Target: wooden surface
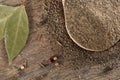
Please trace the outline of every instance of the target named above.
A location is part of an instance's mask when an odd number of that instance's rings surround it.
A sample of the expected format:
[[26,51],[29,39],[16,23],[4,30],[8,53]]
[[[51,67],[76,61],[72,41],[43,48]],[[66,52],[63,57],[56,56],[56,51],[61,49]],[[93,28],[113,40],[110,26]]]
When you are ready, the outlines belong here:
[[[65,26],[64,14],[63,10],[62,1],[60,0],[27,0],[26,4],[26,8],[28,16],[29,16],[30,30],[29,38],[25,47],[21,52],[16,58],[11,66],[8,65],[6,51],[5,53],[4,44],[2,40],[0,43],[0,79],[3,80],[119,80],[120,78],[120,41],[111,48],[105,51],[99,52],[93,52],[85,50],[77,46],[70,38],[67,33]],[[3,4],[10,5],[14,6],[22,4],[21,0],[0,0],[0,3]],[[56,56],[58,60],[53,60],[54,56]],[[23,67],[24,65],[24,69],[20,69]],[[114,3],[114,0],[110,0],[113,1]]]

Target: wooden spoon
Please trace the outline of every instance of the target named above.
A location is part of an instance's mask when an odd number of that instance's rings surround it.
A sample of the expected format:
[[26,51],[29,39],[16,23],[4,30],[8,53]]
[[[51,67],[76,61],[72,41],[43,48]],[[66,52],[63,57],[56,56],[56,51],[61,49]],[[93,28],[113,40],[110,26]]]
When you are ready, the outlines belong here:
[[103,51],[109,48],[119,41],[120,37],[120,1],[116,0],[63,0],[64,11],[65,15],[65,22],[67,31],[71,39],[79,46],[87,50],[94,51]]

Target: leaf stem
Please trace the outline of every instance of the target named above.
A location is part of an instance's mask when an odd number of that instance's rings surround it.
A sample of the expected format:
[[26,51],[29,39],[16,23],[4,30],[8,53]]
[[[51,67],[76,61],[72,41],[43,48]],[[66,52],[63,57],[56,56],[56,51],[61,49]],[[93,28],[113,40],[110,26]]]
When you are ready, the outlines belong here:
[[9,65],[13,64],[12,63],[12,59],[7,60],[9,61]]

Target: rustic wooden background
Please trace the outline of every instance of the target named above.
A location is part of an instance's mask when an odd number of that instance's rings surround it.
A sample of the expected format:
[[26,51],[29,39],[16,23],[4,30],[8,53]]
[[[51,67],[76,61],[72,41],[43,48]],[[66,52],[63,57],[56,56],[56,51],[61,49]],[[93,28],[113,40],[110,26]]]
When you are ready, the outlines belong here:
[[[120,80],[120,42],[119,42],[111,48],[105,51],[101,52],[95,52],[87,51],[77,46],[69,37],[66,31],[65,26],[64,13],[63,11],[62,0],[26,0],[26,4],[25,4],[28,16],[29,16],[30,29],[29,38],[25,47],[13,62],[13,64],[9,66],[8,64],[7,57],[4,47],[4,41],[0,41],[0,80]],[[2,4],[14,6],[20,5],[22,2],[22,0],[0,0],[1,5]],[[52,59],[55,55],[58,58],[55,61]],[[20,69],[23,67],[24,65],[24,69]],[[117,0],[112,0],[115,1]]]

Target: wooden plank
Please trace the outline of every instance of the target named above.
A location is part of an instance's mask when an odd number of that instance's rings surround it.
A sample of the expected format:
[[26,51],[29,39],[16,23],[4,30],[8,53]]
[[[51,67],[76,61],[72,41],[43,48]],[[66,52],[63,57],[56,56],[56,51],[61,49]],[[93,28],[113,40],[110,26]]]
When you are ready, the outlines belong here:
[[[119,80],[120,76],[119,74],[120,72],[120,42],[119,42],[109,49],[105,51],[99,52],[93,52],[85,50],[77,46],[69,37],[65,27],[64,15],[63,10],[62,1],[60,0],[28,0],[26,3],[26,7],[29,18],[30,28],[30,32],[28,41],[23,51],[18,56],[14,61],[12,66],[8,66],[7,58],[3,42],[0,43],[0,78],[3,80],[54,80]],[[12,0],[5,0],[1,3],[3,4],[14,5],[12,6],[18,5],[22,2],[18,0]],[[54,57],[52,56],[57,56],[57,60],[54,61],[50,59]],[[24,70],[20,68],[24,66]],[[60,64],[58,66],[57,62],[58,63]]]

